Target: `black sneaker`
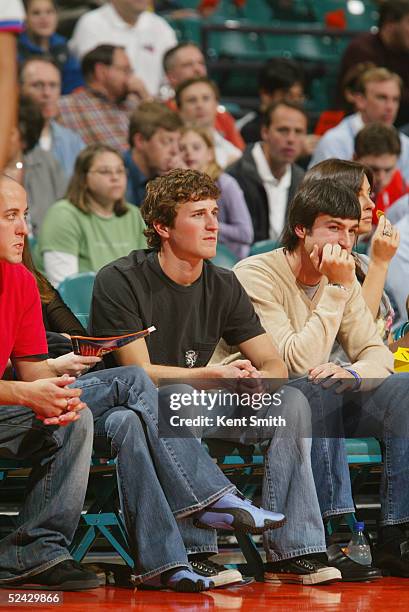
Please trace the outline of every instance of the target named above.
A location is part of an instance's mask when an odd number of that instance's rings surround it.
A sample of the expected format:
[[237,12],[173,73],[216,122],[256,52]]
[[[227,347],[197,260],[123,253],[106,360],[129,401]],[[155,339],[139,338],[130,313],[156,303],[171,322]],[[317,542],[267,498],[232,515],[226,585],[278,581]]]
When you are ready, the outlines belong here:
[[6,583],[1,583],[1,588],[15,589],[36,590],[71,591],[75,591],[98,588],[99,584],[99,580],[96,574],[83,568],[81,564],[72,559],[68,559],[57,564],[38,574],[24,578],[10,580]]
[[354,561],[347,556],[337,544],[334,544],[328,547],[327,552],[328,560],[331,566],[335,567],[340,570],[343,582],[366,582],[376,580],[382,578],[382,574],[381,570],[371,565],[362,565]]
[[402,541],[396,540],[385,544],[377,545],[374,549],[373,556],[375,565],[381,569],[384,576],[391,576],[409,578],[409,541]]
[[215,587],[242,582],[243,580],[242,574],[237,569],[230,569],[207,559],[196,560],[188,559],[193,570],[198,574],[212,579]]
[[326,584],[342,580],[341,572],[334,567],[329,566],[319,560],[313,555],[308,555],[275,562],[270,562],[265,564],[264,582],[275,584],[298,584],[307,585]]

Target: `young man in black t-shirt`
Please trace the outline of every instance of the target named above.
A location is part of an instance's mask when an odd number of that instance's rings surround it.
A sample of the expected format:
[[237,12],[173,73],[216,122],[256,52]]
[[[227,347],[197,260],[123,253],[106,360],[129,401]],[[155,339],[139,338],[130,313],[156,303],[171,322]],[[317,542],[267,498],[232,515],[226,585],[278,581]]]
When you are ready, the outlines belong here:
[[[218,189],[208,176],[192,170],[175,170],[148,183],[146,199],[141,210],[147,225],[146,233],[151,250],[137,251],[106,266],[98,274],[95,282],[91,315],[91,325],[94,335],[103,336],[129,333],[154,325],[158,330],[146,339],[137,340],[115,352],[117,363],[121,365],[138,365],[146,371],[154,383],[166,378],[181,379],[186,382],[220,379],[287,379],[287,370],[272,342],[264,330],[246,293],[232,272],[216,267],[209,261],[216,253],[218,227],[217,216]],[[284,502],[292,515],[293,522],[277,531],[276,546],[278,555],[286,555],[285,546],[299,538],[302,549],[308,552],[325,552],[326,545],[310,463],[310,440],[296,435],[309,417],[308,403],[297,390],[287,388],[284,409],[294,429],[294,436],[274,436],[267,452],[264,487],[265,501],[272,510]],[[316,584],[341,579],[340,571],[314,560],[296,579],[303,584]],[[238,346],[244,358],[225,365],[207,366],[215,347],[221,338]],[[269,470],[268,453],[283,453],[283,468],[280,474],[271,474]],[[302,535],[305,522],[313,522],[313,540],[308,542]]]

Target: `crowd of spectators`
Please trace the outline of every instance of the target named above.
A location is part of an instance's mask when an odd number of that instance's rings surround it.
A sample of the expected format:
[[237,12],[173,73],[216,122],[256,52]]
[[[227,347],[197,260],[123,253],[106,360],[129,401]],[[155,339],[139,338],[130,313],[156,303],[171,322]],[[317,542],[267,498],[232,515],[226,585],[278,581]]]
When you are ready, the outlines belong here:
[[[15,434],[24,451],[27,417],[39,440],[49,426],[62,426],[47,461],[60,449],[61,492],[78,489],[76,504],[54,524],[49,552],[41,550],[41,521],[24,523],[22,534],[34,542],[33,551],[24,548],[18,572],[11,552],[20,534],[0,543],[0,587],[5,584],[95,588],[96,576],[72,561],[67,553],[84,500],[92,442],[92,423],[117,460],[120,501],[135,565],[134,581],[146,587],[199,591],[242,580],[239,572],[212,564],[208,558],[217,551],[214,530],[220,528],[265,534],[265,581],[309,584],[380,579],[382,570],[409,579],[403,527],[408,521],[409,479],[408,421],[403,409],[409,388],[408,375],[393,375],[393,350],[409,347],[409,334],[406,330],[409,269],[409,140],[408,120],[409,0],[386,0],[380,5],[379,32],[360,35],[351,42],[340,62],[338,122],[328,130],[314,132],[305,104],[307,81],[301,64],[286,58],[269,58],[259,72],[257,106],[235,118],[224,106],[218,86],[209,76],[203,51],[193,41],[177,41],[175,31],[147,0],[109,0],[78,18],[69,41],[58,33],[58,8],[54,0],[24,0],[25,28],[19,0],[0,30],[0,46],[18,60],[18,107],[13,125],[13,94],[5,112],[10,124],[0,147],[3,175],[0,180],[0,279],[12,298],[10,332],[0,352],[0,371],[25,381],[23,387],[1,386],[0,398],[19,424]],[[157,381],[178,378],[295,378],[282,408],[295,436],[275,437],[266,450],[263,509],[244,501],[195,440],[165,442],[157,436]],[[385,423],[407,437],[391,436],[382,472],[381,515],[373,565],[359,567],[338,548],[326,549],[324,519],[355,510],[342,435],[327,439],[325,429],[305,437],[309,418],[321,423],[325,405],[340,415],[339,390],[367,392],[355,424],[357,431],[385,437]],[[43,333],[86,332],[60,299],[57,287],[68,277],[82,272],[96,273],[89,330],[94,336],[118,336],[156,325],[158,333],[123,346],[102,373],[100,360],[74,357],[68,340],[64,356],[53,355],[51,339]],[[212,265],[219,241],[238,263],[233,272]],[[45,474],[34,470],[31,504],[39,505]],[[59,498],[58,478],[43,520],[48,526]],[[0,446],[12,454],[13,445],[0,425]],[[54,325],[51,314],[57,301],[65,325]],[[262,240],[269,243],[268,252],[248,257]],[[364,420],[369,404],[376,415],[376,427]],[[340,384],[337,391],[310,384],[323,382]],[[134,469],[145,477],[144,487],[135,486]],[[5,291],[0,292],[0,315],[6,313]],[[50,380],[47,394],[37,379]],[[77,458],[67,470],[70,452]],[[376,386],[366,386],[369,379],[379,379]],[[154,503],[160,521],[149,511]],[[157,529],[154,547],[148,537]],[[32,412],[43,422],[39,430]],[[167,453],[175,460],[164,466]],[[72,376],[87,375],[73,384]]]

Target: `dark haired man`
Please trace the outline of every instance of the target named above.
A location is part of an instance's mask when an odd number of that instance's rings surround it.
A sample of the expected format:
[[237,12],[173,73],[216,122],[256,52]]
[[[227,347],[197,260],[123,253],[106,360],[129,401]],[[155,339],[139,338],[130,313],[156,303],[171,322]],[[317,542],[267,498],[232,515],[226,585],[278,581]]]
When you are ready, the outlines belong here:
[[59,112],[58,122],[79,134],[86,144],[103,143],[124,151],[127,147],[129,116],[136,106],[138,101],[151,98],[141,80],[134,75],[127,55],[123,47],[111,45],[100,45],[86,54],[83,58],[81,64],[86,86],[60,99],[58,104]]
[[342,83],[345,75],[351,67],[364,62],[370,62],[377,66],[386,68],[390,71],[399,75],[403,81],[402,96],[402,101],[396,121],[397,125],[401,126],[409,121],[409,76],[408,72],[409,52],[409,0],[386,0],[379,4],[379,14],[378,29],[376,33],[372,32],[361,34],[353,39],[345,51],[342,60],[339,75],[339,88],[341,96]]
[[[407,555],[403,525],[408,521],[409,485],[409,469],[406,462],[409,455],[409,425],[406,406],[409,389],[409,375],[403,374],[393,375],[393,355],[382,342],[372,316],[363,299],[360,285],[356,277],[354,260],[351,255],[361,213],[359,201],[354,193],[341,183],[327,179],[316,180],[308,179],[302,184],[290,207],[287,227],[283,236],[283,248],[244,260],[236,266],[235,272],[248,293],[268,332],[274,341],[292,376],[308,375],[310,381],[320,386],[321,404],[312,402],[313,422],[320,424],[312,444],[312,464],[322,514],[325,518],[353,511],[354,505],[351,492],[348,465],[343,438],[344,432],[353,436],[377,435],[386,446],[381,489],[381,515],[377,548],[374,555],[376,565],[392,575],[409,577],[409,560]],[[330,547],[329,560],[351,579],[366,579],[365,571],[344,558],[341,551]],[[329,361],[332,348],[337,339],[352,365],[338,365]],[[214,357],[218,362],[227,355],[226,347],[220,346]],[[379,573],[368,567],[367,579],[379,577]],[[361,389],[362,395],[348,394],[343,397],[342,391]]]
[[370,168],[373,174],[373,188],[376,207],[373,212],[373,224],[377,226],[378,220],[377,211],[385,212],[397,200],[408,193],[408,186],[397,166],[401,151],[401,144],[398,132],[394,127],[378,123],[373,123],[362,128],[355,138],[355,146],[354,159]]
[[295,162],[302,150],[307,130],[307,118],[303,109],[293,102],[281,101],[272,104],[266,108],[262,118],[261,141],[247,147],[240,159],[226,169],[238,182],[243,191],[253,223],[255,241],[270,239],[279,240],[286,221],[288,205],[305,173]]
[[[146,233],[150,250],[135,251],[105,267],[97,275],[92,301],[91,322],[93,333],[107,335],[141,329],[154,323],[158,331],[145,340],[138,340],[115,352],[119,365],[137,365],[143,368],[155,383],[164,378],[174,378],[186,381],[234,379],[286,378],[286,370],[271,341],[264,331],[245,292],[230,271],[215,266],[209,261],[216,253],[218,227],[217,208],[218,189],[208,176],[192,170],[175,170],[148,183],[146,197],[141,210],[147,226]],[[309,418],[309,409],[304,397],[297,389],[285,387],[286,400],[281,407],[294,428],[288,427],[288,435],[275,435],[267,449],[264,486],[264,505],[272,509],[285,502],[288,523],[265,541],[270,558],[294,557],[293,540],[297,543],[297,556],[325,551],[325,538],[310,466],[310,438],[293,439]],[[317,558],[310,558],[289,569],[294,581],[311,585],[340,579],[339,571],[324,564]],[[230,344],[237,344],[244,357],[225,366],[206,367],[217,344],[222,337]],[[269,459],[277,453],[282,466],[271,472]]]

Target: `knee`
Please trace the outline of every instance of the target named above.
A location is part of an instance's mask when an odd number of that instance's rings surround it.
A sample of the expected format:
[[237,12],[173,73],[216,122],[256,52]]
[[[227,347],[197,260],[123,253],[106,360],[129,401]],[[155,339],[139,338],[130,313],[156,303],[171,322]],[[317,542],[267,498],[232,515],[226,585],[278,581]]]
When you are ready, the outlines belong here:
[[105,432],[107,436],[111,441],[115,441],[119,444],[123,444],[127,440],[133,439],[134,440],[144,435],[144,431],[142,423],[137,414],[131,410],[118,410],[109,415],[105,422]]
[[281,395],[282,401],[280,409],[281,409],[281,415],[286,421],[288,429],[290,425],[295,433],[299,433],[306,436],[310,435],[311,429],[311,409],[309,401],[299,389],[291,387],[285,387]]

